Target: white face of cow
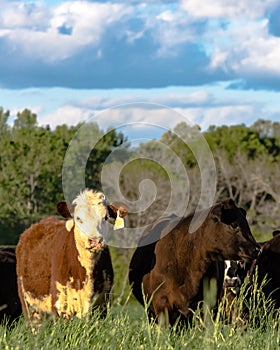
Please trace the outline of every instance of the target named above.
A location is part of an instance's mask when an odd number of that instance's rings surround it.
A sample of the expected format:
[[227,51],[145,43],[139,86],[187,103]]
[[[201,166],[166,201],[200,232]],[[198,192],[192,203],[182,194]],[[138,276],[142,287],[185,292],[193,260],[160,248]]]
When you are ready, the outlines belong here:
[[107,218],[107,207],[104,194],[102,193],[96,193],[90,190],[84,190],[73,202],[75,207],[73,215],[74,225],[74,230],[76,238],[79,237],[80,241],[84,241],[85,248],[92,249],[102,249],[104,245],[104,236],[106,235],[107,229],[106,216]]

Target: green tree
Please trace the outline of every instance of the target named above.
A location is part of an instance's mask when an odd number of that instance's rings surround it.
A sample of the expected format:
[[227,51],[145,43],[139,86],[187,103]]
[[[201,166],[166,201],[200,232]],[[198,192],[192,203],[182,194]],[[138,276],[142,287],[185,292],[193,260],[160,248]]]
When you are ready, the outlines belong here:
[[232,160],[239,151],[246,154],[248,158],[253,159],[258,156],[263,156],[266,152],[266,148],[261,141],[260,137],[258,132],[254,130],[243,125],[235,125],[233,126],[226,126],[216,127],[214,126],[210,127],[208,131],[204,133],[204,135],[209,145],[213,152],[217,152],[224,151],[229,160]]
[[[85,172],[86,180],[86,186],[97,189],[102,190],[101,175],[102,168],[104,164],[107,160],[109,156],[112,152],[126,141],[122,133],[118,133],[114,130],[109,130],[105,133],[99,130],[97,126],[96,126],[98,134],[97,142],[94,146],[90,153],[86,166],[86,174]],[[122,153],[118,152],[117,155],[110,158],[110,163],[120,157],[123,160],[128,158],[128,154],[124,148]]]

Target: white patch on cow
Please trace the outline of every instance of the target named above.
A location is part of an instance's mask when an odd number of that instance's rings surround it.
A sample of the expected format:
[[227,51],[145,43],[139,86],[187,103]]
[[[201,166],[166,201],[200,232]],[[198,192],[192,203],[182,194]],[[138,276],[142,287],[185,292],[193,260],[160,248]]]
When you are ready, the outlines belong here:
[[231,267],[233,268],[231,265],[231,261],[229,260],[225,260],[225,264],[226,266],[224,272],[224,284],[225,288],[232,292],[234,294],[238,294],[240,290],[240,286],[242,285],[242,281],[239,275],[238,274],[238,267],[243,269],[245,268],[244,263],[245,262],[241,261],[232,262],[236,264],[236,271],[234,272],[235,274],[234,276],[230,276],[229,277],[228,272]]
[[225,264],[226,266],[224,272],[224,279],[228,278],[228,275],[227,274],[229,269],[231,265],[231,264],[230,260],[225,260]]
[[52,299],[51,295],[45,295],[39,298],[35,298],[30,292],[25,290],[24,285],[23,287],[22,277],[20,277],[21,283],[22,292],[24,300],[24,301],[27,311],[31,318],[33,320],[37,319],[39,322],[42,318],[42,314],[51,314],[52,312]]
[[77,316],[79,319],[87,314],[91,306],[92,297],[93,293],[93,280],[88,278],[82,283],[81,289],[76,290],[75,288],[71,287],[71,281],[68,281],[67,285],[65,286],[57,282],[56,281],[56,286],[58,293],[58,298],[55,306],[59,315],[65,318],[70,318],[73,316]]
[[85,281],[81,282],[78,290],[72,287],[74,278],[70,277],[66,285],[63,285],[57,282],[56,281],[56,286],[58,293],[58,298],[55,304],[55,306],[59,315],[66,318],[69,318],[75,315],[80,318],[86,315],[89,311],[91,307],[96,306],[94,301],[98,299],[99,295],[94,295],[93,284],[93,272],[96,262],[100,255],[100,248],[95,253],[93,250],[85,249],[85,242],[84,237],[75,230],[74,233],[76,246],[79,254],[78,259],[81,264],[86,270],[86,274]]

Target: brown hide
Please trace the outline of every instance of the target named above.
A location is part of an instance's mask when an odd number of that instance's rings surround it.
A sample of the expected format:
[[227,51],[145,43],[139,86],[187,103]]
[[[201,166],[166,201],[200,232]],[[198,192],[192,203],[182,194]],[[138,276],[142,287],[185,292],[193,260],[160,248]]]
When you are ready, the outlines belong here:
[[0,248],[0,276],[1,280],[0,291],[0,322],[4,321],[8,321],[10,323],[16,319],[21,315],[21,304],[18,295],[17,286],[16,265],[16,261],[15,248]]
[[[65,227],[65,221],[59,220],[53,217],[49,217],[40,221],[39,223],[34,224],[21,235],[16,251],[18,262],[17,266],[18,284],[19,295],[23,309],[24,317],[30,316],[31,320],[41,319],[43,315],[52,314],[58,315],[58,311],[56,303],[59,295],[58,285],[66,286],[67,282],[73,291],[77,291],[81,290],[86,282],[86,270],[80,263],[74,237],[73,228],[69,233]],[[100,272],[92,271],[92,291],[94,295],[95,289],[101,292],[109,293],[113,280],[113,271],[109,252],[106,246],[104,252],[93,254],[94,267],[100,259],[99,267]],[[98,301],[103,305],[106,303],[104,294]],[[60,315],[67,318],[73,316],[66,313],[64,314],[60,309]],[[96,274],[98,277],[98,281],[94,280]],[[96,288],[93,283],[98,285]]]
[[[130,264],[130,282],[133,286],[133,293],[140,302],[141,284],[143,282],[143,291],[147,300],[153,299],[148,310],[155,315],[159,323],[167,325],[169,319],[170,323],[174,323],[178,315],[185,320],[190,316],[189,308],[195,309],[202,299],[201,292],[201,282],[213,263],[228,259],[237,260],[243,258],[247,260],[255,258],[258,252],[258,246],[252,235],[243,211],[236,207],[232,199],[218,204],[212,208],[203,224],[193,233],[188,232],[193,216],[184,218],[167,234],[160,238],[160,233],[163,229],[158,230],[159,239],[154,243],[139,247],[136,250]],[[222,274],[220,280],[224,279]]]

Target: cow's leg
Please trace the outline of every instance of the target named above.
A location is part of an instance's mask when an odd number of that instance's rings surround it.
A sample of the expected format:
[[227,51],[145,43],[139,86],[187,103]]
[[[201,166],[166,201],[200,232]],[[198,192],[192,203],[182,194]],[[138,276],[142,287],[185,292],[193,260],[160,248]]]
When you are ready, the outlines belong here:
[[168,298],[162,291],[155,293],[152,300],[152,304],[154,311],[155,312],[158,324],[161,327],[167,327],[169,324],[169,311],[170,307],[169,303]]
[[180,287],[178,286],[176,287],[174,287],[172,293],[172,307],[177,310],[185,317],[187,317],[189,313],[189,302],[187,302],[185,295],[186,294],[182,291],[180,291]]
[[163,312],[162,310],[158,315],[157,317],[158,319],[158,324],[161,328],[165,328],[169,326],[169,315],[168,310],[166,307]]

